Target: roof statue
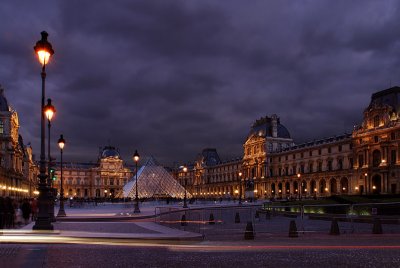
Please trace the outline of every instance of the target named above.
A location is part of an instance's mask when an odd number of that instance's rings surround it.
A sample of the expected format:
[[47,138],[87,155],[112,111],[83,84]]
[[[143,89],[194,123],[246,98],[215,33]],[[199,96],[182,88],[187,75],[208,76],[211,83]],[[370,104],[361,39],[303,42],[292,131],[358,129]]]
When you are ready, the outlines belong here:
[[[165,168],[159,165],[153,157],[150,157],[146,162],[137,172],[138,196],[140,198],[163,197],[183,198],[185,190],[172,176]],[[127,197],[134,198],[136,189],[136,175],[134,175],[123,188],[123,197]],[[190,198],[191,194],[187,192],[187,197]]]

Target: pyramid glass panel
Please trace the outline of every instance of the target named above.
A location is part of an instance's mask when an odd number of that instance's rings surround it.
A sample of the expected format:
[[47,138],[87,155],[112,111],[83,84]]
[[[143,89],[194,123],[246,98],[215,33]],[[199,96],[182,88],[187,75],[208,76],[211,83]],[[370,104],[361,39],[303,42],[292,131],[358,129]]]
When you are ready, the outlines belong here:
[[[146,164],[139,169],[137,174],[138,196],[140,198],[165,197],[180,198],[184,198],[185,189],[174,179],[170,173],[157,163],[153,157],[152,157],[147,160]],[[123,197],[127,197],[134,198],[136,190],[136,176],[134,175],[123,188]],[[187,198],[191,198],[191,194],[187,192]]]

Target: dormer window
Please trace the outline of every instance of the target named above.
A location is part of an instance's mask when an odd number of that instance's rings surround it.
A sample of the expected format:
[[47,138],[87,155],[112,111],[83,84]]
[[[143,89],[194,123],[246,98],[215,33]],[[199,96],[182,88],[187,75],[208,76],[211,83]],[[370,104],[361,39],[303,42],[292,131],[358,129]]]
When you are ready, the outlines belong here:
[[378,127],[380,122],[380,118],[379,115],[376,115],[374,118],[374,127]]

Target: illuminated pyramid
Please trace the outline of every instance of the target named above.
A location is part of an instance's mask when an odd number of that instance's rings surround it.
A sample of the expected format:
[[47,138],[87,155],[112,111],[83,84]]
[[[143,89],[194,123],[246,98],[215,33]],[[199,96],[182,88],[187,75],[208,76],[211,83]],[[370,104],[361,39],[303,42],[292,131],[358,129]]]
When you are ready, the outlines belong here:
[[[138,198],[166,197],[183,198],[185,190],[172,176],[169,172],[159,165],[157,163],[153,157],[150,157],[145,164],[139,169],[137,174],[138,194]],[[123,197],[127,197],[134,198],[136,189],[136,176],[134,175],[123,188]],[[187,192],[187,196],[189,199],[192,195]]]

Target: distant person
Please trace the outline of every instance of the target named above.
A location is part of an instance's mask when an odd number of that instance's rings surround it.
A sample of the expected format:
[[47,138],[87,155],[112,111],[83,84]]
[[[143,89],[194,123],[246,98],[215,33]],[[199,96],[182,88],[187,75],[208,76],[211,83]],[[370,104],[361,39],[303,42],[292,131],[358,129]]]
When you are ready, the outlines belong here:
[[5,227],[8,228],[13,228],[15,225],[15,220],[14,222],[15,214],[15,210],[14,208],[12,199],[10,197],[6,197],[4,207],[5,205],[5,211],[4,209],[5,215]]
[[23,201],[22,206],[21,204],[22,216],[24,220],[24,223],[25,225],[28,224],[31,213],[31,206],[28,201],[29,200],[25,198]]
[[38,210],[37,201],[34,197],[30,202],[31,210],[31,221],[35,221],[37,217]]
[[4,201],[3,197],[0,197],[0,229],[4,229],[5,221],[5,212]]

